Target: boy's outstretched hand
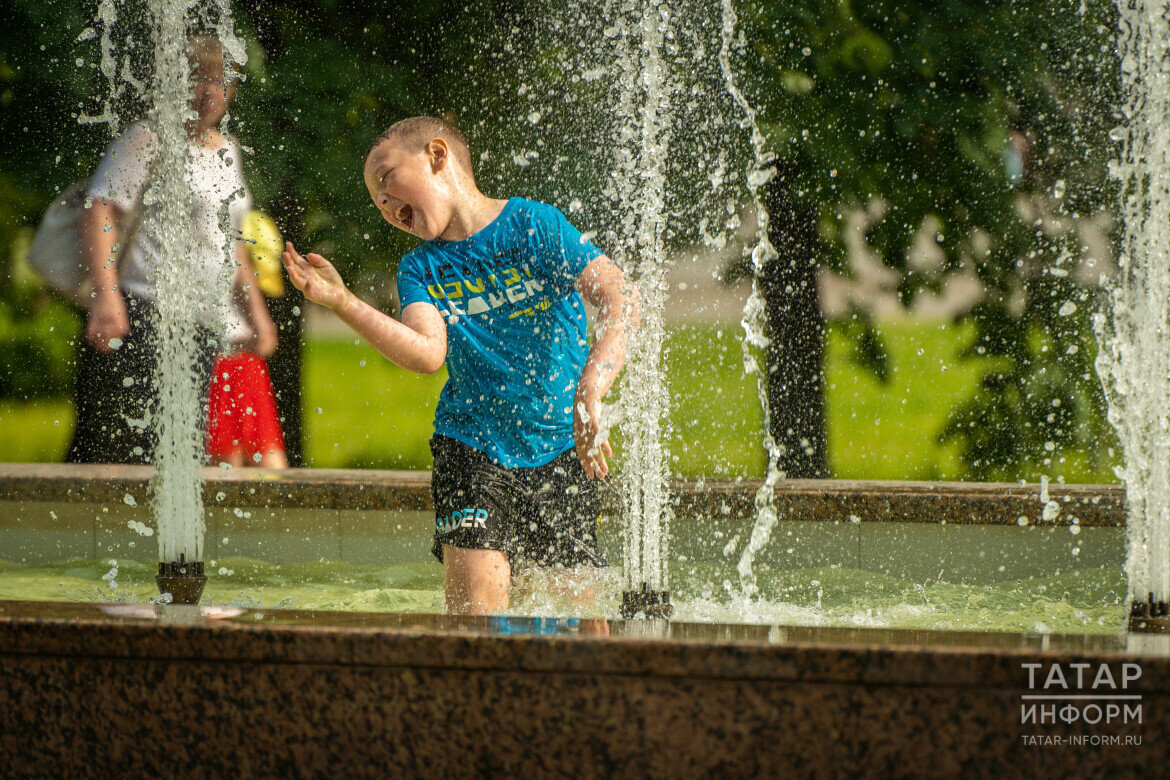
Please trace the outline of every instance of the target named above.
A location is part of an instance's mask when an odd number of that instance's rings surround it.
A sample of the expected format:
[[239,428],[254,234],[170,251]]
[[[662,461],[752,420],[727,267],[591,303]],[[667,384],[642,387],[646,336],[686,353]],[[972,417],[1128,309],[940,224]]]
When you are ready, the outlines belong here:
[[603,439],[600,416],[600,404],[596,402],[587,402],[578,397],[574,403],[573,431],[577,455],[589,479],[605,478],[609,472],[606,457],[613,457],[613,451],[608,441]]
[[349,300],[352,295],[345,285],[339,274],[332,264],[319,254],[311,253],[304,257],[298,254],[291,242],[286,242],[286,250],[283,254],[284,265],[294,286],[310,300],[336,311],[343,307]]

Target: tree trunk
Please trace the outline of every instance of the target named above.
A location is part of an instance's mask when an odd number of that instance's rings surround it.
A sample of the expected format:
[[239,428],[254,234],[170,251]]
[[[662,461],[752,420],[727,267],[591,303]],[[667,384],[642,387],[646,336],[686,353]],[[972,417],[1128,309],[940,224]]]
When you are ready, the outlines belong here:
[[769,215],[768,236],[780,256],[766,266],[760,280],[770,343],[765,354],[768,373],[767,384],[772,436],[783,449],[778,468],[789,478],[825,478],[829,476],[824,408],[824,348],[826,325],[820,306],[817,281],[819,248],[815,214],[793,198],[786,182],[790,177],[782,171],[770,181],[764,192],[764,205]]

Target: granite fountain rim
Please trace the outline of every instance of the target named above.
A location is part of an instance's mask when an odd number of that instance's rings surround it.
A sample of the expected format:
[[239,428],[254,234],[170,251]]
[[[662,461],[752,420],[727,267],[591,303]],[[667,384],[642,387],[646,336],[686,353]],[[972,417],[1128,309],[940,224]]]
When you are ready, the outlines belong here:
[[[980,687],[1019,687],[1025,660],[1066,664],[1092,659],[1098,663],[1141,662],[1143,692],[1170,692],[1170,635],[1099,636],[931,631],[901,629],[673,623],[595,619],[469,617],[412,613],[344,613],[286,610],[201,607],[0,601],[0,655],[100,656],[111,659],[155,659],[304,664],[524,671],[557,674],[591,674],[894,685]],[[608,634],[589,634],[604,625]]]

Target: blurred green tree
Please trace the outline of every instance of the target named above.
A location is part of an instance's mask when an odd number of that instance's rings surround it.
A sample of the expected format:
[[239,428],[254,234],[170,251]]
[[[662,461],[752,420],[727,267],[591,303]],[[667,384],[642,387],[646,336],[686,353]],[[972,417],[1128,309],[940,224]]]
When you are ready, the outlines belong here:
[[[737,60],[781,169],[764,198],[787,213],[772,213],[783,225],[773,236],[781,256],[763,276],[775,346],[770,362],[773,409],[817,408],[823,323],[808,263],[848,273],[844,225],[850,213],[879,198],[886,211],[865,236],[870,247],[900,275],[899,298],[908,305],[923,291],[940,289],[953,271],[971,268],[987,290],[984,298],[958,318],[976,326],[968,357],[991,358],[979,392],[953,414],[941,437],[958,440],[975,479],[1061,473],[1065,458],[1098,473],[1111,462],[1105,448],[1114,440],[1103,414],[1104,401],[1092,364],[1096,349],[1088,320],[1098,294],[1096,273],[1083,273],[1086,249],[1068,223],[1111,206],[1114,191],[1106,177],[1118,71],[1112,51],[1115,11],[1106,0],[1047,0],[1041,3],[937,1],[933,2],[816,0],[802,4],[749,2],[740,14],[747,41]],[[780,413],[776,438],[799,452],[802,438],[823,449],[824,431]],[[859,355],[881,376],[887,359],[871,323],[858,316]],[[915,262],[911,242],[929,219],[937,226],[933,240],[944,259],[938,268]],[[797,475],[817,464],[795,462]],[[802,323],[798,335],[784,322]]]
[[[801,5],[752,1],[738,7],[746,41],[734,59],[782,169],[765,194],[781,258],[763,278],[775,337],[768,362],[779,436],[793,454],[813,449],[813,461],[788,467],[791,474],[824,472],[820,359],[824,333],[813,280],[820,266],[844,270],[844,223],[850,211],[880,198],[887,211],[868,233],[869,245],[900,275],[903,300],[942,286],[951,271],[970,267],[985,285],[988,296],[961,317],[976,326],[970,357],[994,358],[982,388],[940,434],[960,441],[974,477],[1018,476],[1043,470],[1068,454],[1102,460],[1098,444],[1110,438],[1092,365],[1095,347],[1086,321],[1098,289],[1075,269],[1084,252],[1073,234],[1053,226],[1112,204],[1105,172],[1114,99],[1113,10],[1106,0],[1045,0],[1039,4],[817,0]],[[358,0],[243,0],[235,4],[238,27],[249,41],[248,76],[233,107],[233,128],[247,148],[246,168],[258,205],[274,213],[287,236],[332,258],[361,293],[383,306],[396,261],[412,240],[385,227],[365,194],[359,165],[371,138],[394,120],[413,113],[451,113],[470,138],[485,189],[545,198],[566,208],[580,197],[588,223],[605,225],[605,199],[596,197],[607,169],[591,136],[575,125],[611,111],[599,82],[583,78],[572,38],[549,36],[549,5],[513,0],[471,3],[437,0],[389,5]],[[9,373],[0,394],[62,393],[68,384],[67,344],[79,323],[63,306],[20,281],[14,265],[53,192],[90,173],[109,138],[106,126],[77,124],[108,90],[91,37],[96,0],[0,0],[6,23],[0,36],[0,245],[8,270],[0,280],[0,352],[0,364],[44,365],[48,384]],[[941,268],[922,267],[910,257],[911,241],[929,216],[938,225],[935,242],[945,258]],[[861,357],[880,375],[886,359],[873,327],[861,317],[855,328]],[[286,337],[300,325],[290,296]],[[131,117],[137,108],[129,95],[119,105]],[[1030,222],[1021,216],[1021,204],[1043,218]],[[704,22],[717,32],[717,5]],[[594,51],[594,67],[611,65]],[[599,27],[586,13],[579,25]]]
[[0,157],[0,367],[0,397],[22,399],[67,395],[72,384],[71,341],[79,331],[80,321],[69,305],[48,295],[22,262],[39,218],[55,191],[87,175],[104,145],[101,129],[77,124],[82,105],[101,88],[100,72],[78,62],[76,38],[89,23],[88,15],[72,1],[54,0],[27,3],[7,0],[0,5],[0,77],[0,134],[5,148]]

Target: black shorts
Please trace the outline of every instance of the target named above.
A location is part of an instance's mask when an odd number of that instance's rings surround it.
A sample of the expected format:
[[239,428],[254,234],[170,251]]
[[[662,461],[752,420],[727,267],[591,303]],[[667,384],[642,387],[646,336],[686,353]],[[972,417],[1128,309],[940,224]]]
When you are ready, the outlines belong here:
[[596,485],[586,476],[574,450],[567,451],[548,464],[532,468],[508,468],[493,462],[487,455],[457,440],[437,435],[430,441],[433,458],[432,494],[436,513],[436,527],[432,552],[441,562],[443,544],[460,548],[498,550],[507,554],[513,566],[525,562],[552,567],[606,567],[597,542],[598,497]]

